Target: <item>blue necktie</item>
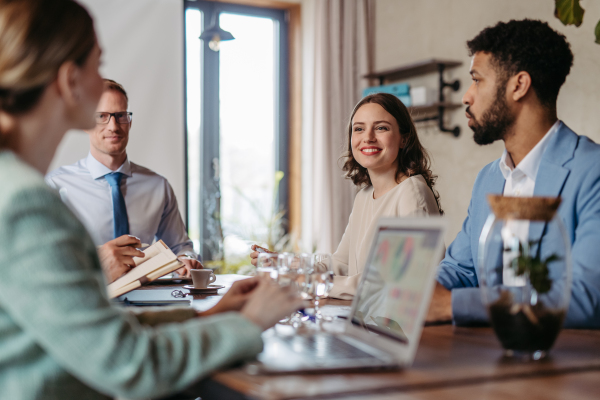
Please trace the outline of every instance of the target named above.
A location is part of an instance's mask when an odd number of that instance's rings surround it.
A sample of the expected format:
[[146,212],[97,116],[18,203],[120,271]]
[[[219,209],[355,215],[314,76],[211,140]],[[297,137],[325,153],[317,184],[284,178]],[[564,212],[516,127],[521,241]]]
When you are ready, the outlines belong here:
[[116,238],[129,233],[129,228],[127,212],[125,202],[120,188],[120,184],[123,174],[119,172],[104,175],[111,188],[113,208],[113,224],[114,238]]

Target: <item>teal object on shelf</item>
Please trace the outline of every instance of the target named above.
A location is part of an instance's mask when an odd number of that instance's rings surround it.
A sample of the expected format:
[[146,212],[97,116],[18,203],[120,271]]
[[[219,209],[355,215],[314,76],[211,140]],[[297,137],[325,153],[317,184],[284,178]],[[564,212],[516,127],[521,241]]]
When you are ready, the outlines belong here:
[[399,83],[401,84],[396,84],[376,86],[367,88],[363,90],[363,97],[375,93],[387,93],[392,94],[399,98],[407,108],[411,106],[410,91],[410,85],[405,83]]
[[401,96],[397,96],[406,107],[410,107],[411,105],[411,99],[410,95],[399,95]]

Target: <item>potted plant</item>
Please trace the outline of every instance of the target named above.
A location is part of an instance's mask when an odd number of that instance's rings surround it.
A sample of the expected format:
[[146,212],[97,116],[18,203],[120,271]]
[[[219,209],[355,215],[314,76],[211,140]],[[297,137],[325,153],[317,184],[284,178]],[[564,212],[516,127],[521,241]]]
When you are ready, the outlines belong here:
[[553,345],[560,331],[568,306],[571,282],[570,245],[561,221],[556,212],[560,203],[560,198],[546,198],[542,197],[520,198],[489,195],[488,200],[493,211],[485,225],[480,238],[479,261],[479,276],[483,302],[487,307],[492,326],[507,355],[536,359],[542,358]]

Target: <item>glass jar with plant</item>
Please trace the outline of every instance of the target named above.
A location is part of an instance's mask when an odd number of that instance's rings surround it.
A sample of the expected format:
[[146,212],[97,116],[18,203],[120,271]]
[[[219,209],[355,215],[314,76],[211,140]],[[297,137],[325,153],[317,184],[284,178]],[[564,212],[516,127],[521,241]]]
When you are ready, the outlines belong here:
[[543,358],[556,340],[568,308],[571,286],[571,268],[570,245],[562,222],[556,211],[560,204],[560,198],[533,197],[525,198],[489,195],[488,200],[492,210],[480,236],[478,260],[479,277],[483,302],[487,307],[492,326],[507,355],[536,359]]

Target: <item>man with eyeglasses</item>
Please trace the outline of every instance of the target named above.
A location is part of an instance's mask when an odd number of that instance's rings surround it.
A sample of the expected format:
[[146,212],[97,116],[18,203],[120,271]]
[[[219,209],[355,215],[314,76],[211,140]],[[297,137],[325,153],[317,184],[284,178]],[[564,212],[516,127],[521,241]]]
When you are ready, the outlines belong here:
[[87,157],[74,164],[59,168],[45,176],[49,185],[59,191],[62,199],[85,225],[97,246],[100,259],[109,283],[130,270],[135,256],[144,256],[138,248],[157,240],[163,240],[186,266],[177,272],[188,275],[190,269],[202,268],[182,220],[174,193],[166,179],[150,170],[129,161],[126,151],[132,120],[132,113],[128,111],[128,98],[123,86],[114,81],[106,79],[104,91],[97,108],[95,129],[87,131],[90,141],[90,151]]

